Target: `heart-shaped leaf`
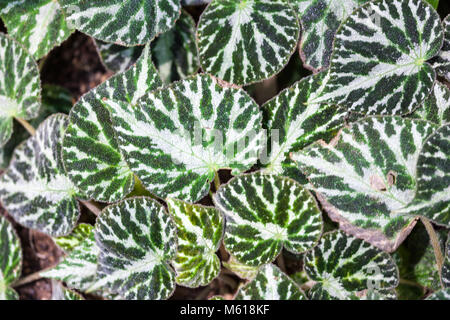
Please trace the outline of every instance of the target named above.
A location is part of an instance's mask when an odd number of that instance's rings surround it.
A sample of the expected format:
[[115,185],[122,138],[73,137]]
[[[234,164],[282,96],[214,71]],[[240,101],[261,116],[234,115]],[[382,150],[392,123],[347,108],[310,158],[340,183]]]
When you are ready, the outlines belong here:
[[76,247],[80,245],[86,238],[88,238],[93,231],[94,226],[85,223],[81,223],[73,229],[73,230],[69,235],[60,237],[54,238],[55,243],[65,252],[67,253],[71,251]]
[[235,300],[307,300],[301,289],[297,286],[295,282],[293,281],[276,266],[272,264],[267,264],[260,267],[260,268],[255,278],[250,282],[241,288],[240,288],[235,297]]
[[222,168],[231,168],[233,174],[238,174],[249,169],[256,162],[261,147],[261,115],[258,105],[242,90],[220,87],[214,79],[207,75],[199,75],[176,83],[171,86],[145,95],[135,105],[111,100],[105,101],[110,108],[114,127],[121,150],[132,171],[137,175],[146,189],[161,197],[172,197],[192,202],[196,202],[207,194],[215,172]]
[[79,30],[97,39],[126,46],[141,45],[148,43],[157,35],[170,29],[180,14],[180,0],[147,0],[149,1],[117,0],[87,1],[71,0],[59,0],[66,14],[68,23],[74,26]]
[[69,234],[74,227],[79,216],[79,206],[75,197],[79,191],[66,176],[61,157],[62,136],[68,124],[68,116],[61,114],[55,114],[46,119],[37,129],[36,134],[17,147],[10,165],[5,173],[0,177],[0,198],[5,208],[17,222],[29,228],[35,229],[55,237]]
[[213,1],[202,14],[198,26],[198,44],[200,60],[203,70],[228,82],[238,85],[248,84],[266,79],[279,72],[285,66],[296,47],[299,36],[300,28],[296,13],[289,4],[288,0],[251,0],[247,1],[233,0],[225,0],[221,1]]
[[8,34],[24,45],[31,54],[37,59],[41,58],[69,37],[73,30],[68,27],[65,18],[58,1],[52,0],[34,0],[30,1],[16,0],[10,0],[6,6],[0,12],[0,16],[4,22],[8,30]]
[[178,284],[188,287],[192,287],[205,286],[218,276],[221,267],[220,260],[216,254],[221,242],[224,230],[224,219],[221,213],[215,207],[206,207],[189,203],[174,199],[168,199],[167,202],[169,208],[169,212],[172,216],[177,227],[178,243],[178,250],[175,258],[173,262],[177,276],[176,280]]
[[439,125],[450,122],[450,91],[447,86],[437,81],[432,92],[420,107],[413,113],[413,117],[424,119]]
[[415,223],[414,216],[395,212],[405,207],[414,199],[416,184],[416,166],[420,150],[425,140],[435,130],[435,125],[422,120],[403,119],[399,117],[384,116],[386,117],[370,117],[354,123],[351,127],[342,130],[338,140],[332,144],[316,143],[292,155],[292,159],[297,162],[300,168],[308,177],[318,194],[319,199],[332,220],[339,223],[341,229],[367,241],[388,252],[394,251],[409,233]]
[[16,118],[27,120],[37,117],[40,108],[41,98],[41,90],[39,72],[36,64],[32,57],[25,51],[21,45],[4,34],[0,33],[0,136],[0,148],[11,138],[13,126],[13,119]]
[[359,6],[369,0],[345,0],[341,1],[327,0],[294,0],[290,2],[298,12],[302,25],[302,36],[300,44],[300,55],[306,68],[315,71],[325,70],[329,66],[333,45],[334,37],[341,23]]
[[421,0],[376,0],[367,3],[352,13],[339,29],[335,38],[333,52],[330,64],[330,80],[321,96],[315,102],[323,102],[334,103],[355,112],[366,114],[387,114],[394,115],[407,114],[413,111],[430,93],[436,77],[433,69],[427,61],[437,55],[442,45],[443,31],[439,16],[431,5]]
[[106,105],[108,98],[134,104],[141,95],[160,86],[161,81],[151,60],[149,46],[147,46],[135,66],[124,73],[118,74],[108,80],[82,97],[78,103],[74,106],[70,114],[70,122],[64,138],[63,147],[63,159],[68,176],[79,189],[89,197],[98,201],[113,202],[123,199],[126,195],[132,191],[134,184],[134,176],[120,153],[112,126],[111,117]]
[[95,40],[95,43],[103,64],[108,69],[114,72],[124,72],[130,68],[139,58],[144,50],[144,46],[127,47],[111,43],[104,42],[100,40]]
[[395,288],[398,284],[399,280],[397,267],[390,255],[373,246],[367,242],[348,235],[341,231],[334,231],[324,235],[319,244],[312,250],[306,253],[304,257],[304,267],[310,279],[317,282],[309,292],[310,298],[314,300],[321,299],[340,299],[344,300],[349,299],[358,292],[369,289],[383,290]]
[[22,254],[20,241],[12,225],[2,216],[0,216],[0,300],[18,300],[18,295],[9,285],[19,279],[21,273],[22,261]]
[[175,288],[175,273],[168,264],[175,256],[177,249],[176,227],[162,205],[150,198],[131,198],[105,208],[96,223],[96,238],[100,251],[97,276],[99,280],[91,290],[103,287],[109,288],[114,293],[118,293],[126,299],[140,300],[149,299],[154,300],[168,298],[173,292]]
[[445,77],[447,81],[450,81],[450,14],[443,21],[443,25],[445,34],[444,39],[444,43],[442,48],[439,54],[433,61],[433,67],[435,68],[439,75]]
[[250,266],[257,266],[271,262],[279,255],[283,247],[294,253],[301,253],[312,248],[317,242],[322,232],[322,216],[313,196],[297,182],[288,178],[256,172],[251,174],[239,176],[233,179],[227,184],[221,187],[214,196],[214,201],[219,209],[223,211],[226,217],[226,230],[224,241],[226,249],[239,261]]

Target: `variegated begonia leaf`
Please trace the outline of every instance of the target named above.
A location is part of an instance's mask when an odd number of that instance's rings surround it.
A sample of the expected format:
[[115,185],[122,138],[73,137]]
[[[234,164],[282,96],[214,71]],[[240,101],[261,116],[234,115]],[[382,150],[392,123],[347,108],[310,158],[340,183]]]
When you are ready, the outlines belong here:
[[441,279],[442,283],[446,288],[450,288],[450,232],[447,238],[446,249],[446,253],[444,263],[441,272]]
[[446,288],[438,291],[430,295],[426,300],[450,300],[450,288]]
[[307,176],[324,208],[332,220],[339,223],[342,230],[361,238],[386,251],[391,252],[395,250],[410,232],[415,223],[415,216],[395,212],[405,207],[414,199],[416,185],[416,165],[422,145],[428,136],[435,130],[436,126],[427,121],[406,119],[394,116],[370,117],[354,123],[348,128],[342,130],[338,139],[331,144],[318,142],[292,155],[293,159]]
[[301,253],[313,247],[318,241],[321,234],[323,225],[321,213],[313,196],[297,182],[288,178],[256,172],[251,174],[242,175],[233,179],[219,189],[214,196],[214,201],[218,208],[223,211],[226,217],[226,231],[224,239],[225,248],[240,262],[250,266],[258,266],[273,261],[280,253],[283,247],[292,253]]
[[90,289],[105,287],[113,293],[117,293],[129,300],[156,300],[168,298],[173,292],[175,288],[175,274],[168,262],[174,259],[177,249],[176,226],[161,204],[150,198],[140,197],[142,198],[131,198],[105,208],[96,223],[96,238],[100,251],[96,285]]
[[7,5],[0,11],[0,16],[4,22],[8,30],[8,34],[18,41],[38,60],[69,37],[73,30],[68,27],[65,17],[61,9],[59,2],[54,0],[9,0]]
[[174,81],[185,79],[189,75],[191,75],[197,72],[199,68],[199,62],[196,43],[196,23],[187,11],[182,10],[180,18],[172,29],[160,35],[151,45],[153,59],[161,77],[164,83],[168,84]]
[[113,202],[123,199],[126,195],[132,191],[134,184],[134,176],[121,154],[116,140],[109,111],[106,106],[107,100],[112,99],[126,103],[135,103],[137,99],[147,92],[155,89],[161,85],[161,81],[151,60],[149,45],[147,46],[135,66],[123,73],[117,74],[83,96],[73,108],[70,114],[70,122],[64,138],[62,155],[67,173],[72,182],[89,197],[98,201]]
[[309,292],[309,296],[314,300],[324,300],[335,299],[344,300],[351,299],[355,294],[364,290],[382,290],[393,289],[398,285],[399,279],[397,266],[389,254],[360,239],[348,235],[341,231],[333,231],[324,235],[321,240],[318,246],[304,255],[304,267],[306,272],[310,279],[317,282]]
[[413,118],[420,118],[434,123],[440,125],[450,122],[450,91],[446,85],[436,82],[432,92],[427,98],[424,102],[413,114]]
[[83,1],[77,0],[59,0],[66,14],[68,22],[82,32],[102,41],[114,43],[129,46],[145,44],[149,42],[157,35],[170,29],[173,25],[180,14],[180,0],[146,0],[148,1],[121,0]]
[[217,277],[220,271],[221,264],[216,252],[219,249],[224,230],[224,219],[221,213],[215,208],[192,204],[176,199],[168,199],[167,202],[169,208],[169,212],[172,216],[177,228],[178,244],[178,250],[173,263],[177,275],[176,280],[178,284],[188,287],[196,287],[208,285],[213,279]]
[[104,42],[100,40],[94,40],[101,59],[105,67],[110,70],[114,72],[124,72],[130,68],[138,60],[142,53],[145,47],[143,46],[139,46],[127,47],[111,43]]
[[223,261],[222,260],[222,265],[229,270],[236,274],[239,278],[250,280],[254,278],[258,272],[259,268],[254,266],[250,266],[242,263],[232,256],[231,255],[229,259],[227,262]]
[[204,71],[233,84],[242,85],[253,83],[269,78],[280,71],[288,62],[297,45],[300,29],[296,13],[287,0],[223,0],[221,1],[213,1],[204,11],[199,21],[197,34],[200,62]]
[[271,263],[261,266],[255,278],[243,287],[239,289],[234,299],[237,300],[306,300],[306,297],[302,291],[293,280],[292,280],[277,267]]
[[[97,258],[99,253],[99,249],[95,241],[93,229],[90,228],[89,235],[78,245],[71,250],[67,257],[56,266],[49,270],[41,273],[41,276],[65,282],[69,288],[85,291],[89,289],[95,282],[97,269]],[[74,232],[70,236],[75,237]]]
[[215,79],[208,75],[199,75],[176,83],[171,86],[146,94],[135,105],[115,100],[104,101],[111,110],[114,129],[117,135],[120,148],[131,169],[139,178],[146,189],[160,197],[171,197],[192,202],[196,202],[207,194],[215,172],[222,168],[230,168],[234,176],[249,169],[256,163],[261,147],[261,114],[258,106],[242,89],[225,88],[220,86]]
[[78,194],[78,189],[74,186],[65,173],[61,157],[62,136],[68,124],[68,115],[56,114],[46,119],[36,130],[36,134],[17,147],[10,165],[6,171],[0,178],[0,199],[4,207],[16,221],[26,227],[38,230],[54,237],[66,235],[74,228],[80,214],[78,202],[75,198]]
[[370,1],[352,13],[339,29],[335,38],[333,52],[330,64],[330,79],[322,95],[314,102],[324,102],[336,104],[358,113],[396,115],[411,113],[430,93],[436,77],[434,70],[427,61],[437,55],[441,49],[443,37],[443,31],[440,19],[436,11],[427,3],[421,0],[378,0]]
[[297,10],[302,26],[302,35],[300,43],[300,55],[304,63],[304,67],[313,71],[320,71],[328,68],[333,48],[333,43],[335,35],[341,23],[358,7],[369,0],[292,0],[290,4]]
[[19,279],[21,273],[22,259],[22,253],[20,241],[11,223],[4,217],[0,215],[0,300],[18,300],[18,294],[9,286],[17,280]]
[[84,298],[78,293],[69,289],[65,288],[60,282],[53,280],[52,283],[52,295],[51,300],[84,300]]
[[0,148],[11,138],[13,126],[13,119],[16,118],[27,120],[37,117],[40,109],[41,99],[41,88],[38,67],[32,57],[19,43],[12,39],[7,35],[0,33],[0,130]]
[[442,48],[439,54],[433,61],[433,66],[436,70],[438,74],[444,77],[448,81],[450,81],[450,14],[443,20],[444,34],[444,43]]
[[308,145],[320,139],[329,141],[344,124],[345,111],[335,106],[324,104],[311,103],[310,100],[314,100],[322,91],[327,82],[328,77],[326,72],[322,72],[316,75],[305,78],[295,84],[291,87],[283,91],[273,99],[266,103],[263,107],[266,117],[267,128],[269,136],[268,143],[271,148],[266,160],[261,158],[261,162],[266,166],[265,171],[272,173],[285,175],[297,180],[301,175],[295,165],[289,157],[289,153],[301,150]]
[[68,253],[72,251],[76,247],[80,245],[85,239],[89,237],[92,232],[93,234],[93,226],[85,223],[81,223],[73,229],[73,230],[69,235],[60,237],[54,238],[55,243],[65,252]]

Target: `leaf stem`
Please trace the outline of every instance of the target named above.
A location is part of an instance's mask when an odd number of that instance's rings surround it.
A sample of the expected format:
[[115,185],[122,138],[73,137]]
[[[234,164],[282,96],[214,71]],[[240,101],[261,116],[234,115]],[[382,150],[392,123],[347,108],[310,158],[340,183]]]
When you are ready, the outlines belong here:
[[100,215],[101,211],[101,210],[97,204],[95,202],[91,201],[87,201],[79,200],[84,206],[94,214],[97,216]]
[[439,277],[441,277],[441,272],[444,261],[444,257],[440,246],[439,239],[431,223],[427,218],[423,217],[420,218],[425,227],[430,239],[431,244],[433,248],[437,265],[438,269]]
[[35,135],[36,131],[34,127],[27,121],[23,119],[16,117],[18,118],[15,118],[27,131],[31,136]]
[[45,272],[54,268],[57,264],[56,264],[38,271],[37,271],[26,276],[13,283],[12,284],[11,286],[15,288],[15,287],[19,287],[33,282],[39,280],[43,278],[41,274],[41,273]]
[[215,185],[215,192],[217,192],[219,188],[221,183],[220,184],[220,179],[218,171],[215,171],[214,181]]

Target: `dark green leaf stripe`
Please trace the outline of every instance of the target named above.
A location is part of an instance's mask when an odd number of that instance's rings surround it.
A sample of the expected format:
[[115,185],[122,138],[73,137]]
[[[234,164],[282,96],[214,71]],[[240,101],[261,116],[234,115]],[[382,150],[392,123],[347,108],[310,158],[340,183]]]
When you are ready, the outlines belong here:
[[439,54],[433,61],[433,67],[437,70],[438,74],[446,78],[447,81],[450,81],[450,15],[448,15],[443,22],[444,31],[445,33],[443,46]]
[[273,261],[279,254],[283,247],[294,253],[301,253],[311,248],[317,243],[322,231],[322,217],[314,198],[309,192],[296,182],[288,178],[256,172],[251,174],[239,176],[233,179],[227,184],[221,187],[214,196],[214,201],[219,209],[223,211],[226,217],[226,230],[224,241],[226,249],[240,262],[252,266],[258,266]]
[[424,119],[439,125],[450,122],[450,91],[447,86],[437,81],[432,92],[420,107],[413,113],[413,117],[418,118]]
[[413,200],[416,186],[416,166],[420,150],[425,140],[435,129],[435,125],[422,120],[403,119],[399,117],[383,116],[385,117],[370,117],[355,123],[350,127],[342,130],[338,141],[332,144],[316,143],[299,152],[293,154],[292,158],[307,176],[332,220],[340,223],[340,228],[369,242],[386,251],[394,251],[404,239],[414,225],[414,217],[394,212],[403,208]]
[[114,293],[118,293],[126,299],[133,300],[147,300],[166,299],[172,294],[175,288],[175,273],[168,264],[175,256],[177,249],[176,227],[162,205],[149,198],[131,198],[105,208],[96,223],[96,239],[100,249],[98,271],[97,275],[99,279],[96,285],[89,290],[105,286]]
[[382,290],[395,288],[399,282],[397,266],[389,254],[384,252],[368,243],[362,240],[347,235],[341,231],[336,231],[325,234],[318,245],[313,250],[306,253],[304,257],[304,267],[307,274],[310,279],[317,282],[309,293],[312,300],[323,299],[338,299],[343,300],[350,299],[354,293],[369,289]]
[[450,300],[450,288],[445,288],[447,289],[443,289],[434,293],[428,297],[427,296],[427,300]]
[[72,31],[67,25],[65,18],[58,1],[52,0],[10,0],[6,6],[0,12],[0,16],[4,21],[10,35],[26,47],[29,52],[37,59],[45,56],[48,52],[68,38]]
[[148,43],[157,35],[170,29],[180,14],[180,0],[149,0],[145,1],[139,0],[113,0],[91,1],[69,0],[59,0],[67,16],[67,21],[74,25],[77,29],[97,39],[126,46],[141,45]]
[[172,216],[177,227],[178,241],[178,250],[175,258],[173,262],[177,276],[176,280],[178,284],[188,287],[193,287],[204,286],[210,283],[213,279],[217,277],[220,271],[221,264],[216,252],[219,248],[222,238],[224,230],[224,219],[222,215],[216,208],[197,205],[174,199],[168,199],[169,212]]
[[442,45],[443,31],[439,16],[431,5],[421,0],[378,0],[369,2],[353,12],[339,29],[336,36],[330,64],[330,79],[324,92],[315,102],[323,102],[334,103],[355,112],[366,114],[387,114],[394,115],[407,114],[413,111],[430,93],[435,80],[435,72],[427,61],[437,55]]
[[21,118],[27,120],[37,117],[40,107],[41,100],[40,93],[41,88],[40,83],[39,72],[36,63],[20,44],[13,40],[8,36],[0,33],[0,136],[0,148],[11,138],[13,126],[13,118]]
[[146,94],[135,105],[111,100],[105,101],[111,110],[113,123],[121,150],[132,171],[137,175],[146,189],[160,197],[171,197],[193,202],[197,201],[206,195],[215,172],[222,168],[231,168],[233,175],[246,171],[255,163],[261,149],[261,114],[258,106],[242,89],[222,88],[210,75],[199,75],[176,83],[169,87]]
[[266,264],[259,269],[258,273],[254,279],[243,287],[239,289],[235,297],[235,300],[307,300],[301,289],[297,286],[295,282],[293,281],[276,266],[272,264]]
[[198,27],[198,44],[200,60],[203,70],[228,82],[240,85],[261,81],[279,72],[285,66],[296,47],[299,36],[300,28],[296,13],[290,6],[287,0],[223,0],[212,2],[203,13],[200,19]]
[[123,199],[126,195],[132,191],[134,184],[134,176],[121,154],[118,147],[112,126],[111,117],[106,104],[106,100],[111,99],[128,103],[135,103],[139,97],[161,85],[161,81],[151,60],[149,46],[147,46],[135,66],[124,73],[118,74],[108,80],[82,97],[78,103],[74,106],[70,114],[70,123],[64,138],[63,147],[63,159],[69,177],[75,185],[89,197],[98,201],[113,202]]
[[91,234],[94,227],[91,225],[82,223],[77,226],[74,229],[69,235],[60,237],[54,238],[55,243],[65,252],[67,253],[71,251],[82,243]]
[[38,128],[35,135],[27,140],[15,149],[14,156],[7,171],[0,177],[0,199],[5,208],[17,222],[29,228],[36,229],[52,236],[62,236],[71,232],[80,214],[78,204],[75,197],[79,191],[66,176],[61,157],[62,136],[68,124],[68,116],[61,114],[55,114],[46,119]]
[[300,44],[300,55],[306,68],[316,71],[324,70],[329,66],[333,45],[334,37],[341,23],[359,6],[368,0],[292,0],[291,4],[297,11],[302,24],[302,36]]
[[141,55],[144,48],[145,47],[141,46],[127,47],[111,43],[107,43],[100,40],[95,40],[95,43],[100,56],[103,63],[106,68],[114,72],[124,72],[130,68],[138,59]]
[[0,300],[18,300],[18,296],[13,289],[8,286],[20,277],[22,262],[22,254],[20,241],[11,223],[2,216],[0,216]]

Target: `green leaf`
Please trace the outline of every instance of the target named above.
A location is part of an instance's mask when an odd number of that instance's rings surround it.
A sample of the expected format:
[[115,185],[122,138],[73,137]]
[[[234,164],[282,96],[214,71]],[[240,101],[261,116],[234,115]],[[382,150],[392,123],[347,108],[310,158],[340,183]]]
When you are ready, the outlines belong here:
[[68,22],[73,25],[79,30],[97,39],[108,42],[129,46],[145,44],[149,42],[157,35],[170,29],[180,14],[180,0],[151,0],[147,1],[119,0],[85,1],[72,0],[59,0],[66,14]]
[[2,107],[0,109],[0,148],[11,138],[13,126],[13,118],[19,118],[27,120],[37,117],[40,107],[41,99],[40,92],[41,88],[38,68],[34,60],[23,48],[20,44],[13,40],[8,36],[0,33],[0,104]]
[[348,235],[341,231],[336,231],[325,234],[322,238],[318,246],[304,255],[304,268],[310,279],[317,282],[309,293],[312,300],[323,299],[337,299],[344,300],[349,299],[355,294],[366,289],[375,290],[383,290],[395,288],[398,284],[398,270],[396,265],[390,255],[373,246],[367,242]]
[[261,114],[258,106],[243,90],[220,87],[214,79],[208,75],[199,75],[176,83],[171,86],[145,95],[135,105],[111,100],[105,101],[111,111],[114,128],[118,138],[120,149],[131,169],[139,178],[146,189],[160,197],[172,197],[192,202],[196,202],[207,194],[215,172],[222,168],[232,169],[232,174],[236,175],[249,169],[256,161],[261,147]]
[[165,212],[164,207],[154,200],[144,197],[142,198],[131,198],[105,208],[96,223],[96,239],[100,249],[99,262],[97,275],[99,279],[92,289],[105,286],[110,289],[112,293],[118,293],[126,299],[131,300],[151,300],[166,299],[172,294],[175,288],[175,273],[168,264],[175,256],[177,249],[176,227],[169,215]]
[[81,295],[76,292],[66,288],[60,283],[57,281],[52,281],[52,295],[51,300],[84,300],[84,299]]
[[447,81],[450,81],[450,14],[442,21],[445,33],[444,38],[444,43],[442,48],[438,56],[434,60],[433,58],[432,64],[438,74],[446,78]]
[[287,0],[224,0],[212,2],[203,13],[198,24],[198,45],[201,65],[203,70],[228,82],[238,85],[243,85],[261,81],[272,76],[280,71],[288,62],[297,45],[300,28],[296,13],[290,6]]
[[450,300],[450,288],[445,288],[447,289],[443,289],[434,293],[428,297],[427,298],[426,300]]
[[0,198],[5,208],[17,222],[26,227],[38,230],[54,237],[66,235],[74,228],[80,214],[79,206],[75,197],[78,193],[78,189],[73,185],[66,175],[61,158],[61,140],[68,123],[68,116],[61,114],[55,114],[46,119],[38,128],[35,135],[24,142],[15,149],[14,156],[7,170],[0,178]]
[[155,64],[164,83],[168,84],[174,81],[182,80],[198,71],[199,65],[196,42],[196,25],[194,20],[186,11],[182,10],[181,16],[172,29],[162,34],[151,44],[152,50],[152,54]]
[[359,6],[368,0],[345,0],[341,1],[325,0],[292,0],[292,5],[297,11],[302,24],[302,35],[300,43],[300,55],[304,63],[304,67],[315,72],[328,68],[333,48],[333,43],[334,37],[341,23]]
[[273,99],[266,103],[263,107],[265,114],[271,149],[266,159],[260,159],[266,166],[265,171],[273,173],[286,175],[296,180],[302,175],[299,171],[294,169],[297,166],[289,159],[289,154],[300,150],[312,143],[320,139],[329,141],[337,132],[339,128],[343,126],[344,122],[345,112],[337,107],[325,104],[321,104],[311,103],[323,90],[328,80],[327,73],[323,72],[316,75],[305,78],[295,84],[291,87],[283,91]]
[[421,146],[436,126],[423,120],[403,119],[399,117],[383,116],[385,117],[370,117],[354,123],[348,128],[342,130],[338,139],[331,144],[316,143],[292,155],[293,159],[307,176],[324,208],[332,220],[339,223],[342,230],[361,238],[386,251],[391,252],[397,248],[411,230],[415,223],[415,216],[397,212],[408,205],[414,199],[416,184],[416,166]]
[[107,100],[112,99],[132,103],[147,92],[155,89],[160,86],[161,81],[151,60],[149,46],[147,46],[135,66],[124,73],[118,74],[108,80],[82,97],[72,110],[70,114],[70,122],[64,138],[63,147],[63,159],[67,173],[72,182],[90,198],[105,202],[114,202],[122,199],[133,190],[134,182],[134,176],[120,153],[111,121],[111,116],[106,106]]
[[55,47],[59,45],[69,37],[73,30],[68,27],[65,18],[58,1],[50,0],[10,0],[6,6],[0,11],[0,15],[6,26],[9,34],[18,41],[37,59],[43,57]]
[[19,238],[10,222],[2,216],[0,216],[0,300],[18,300],[18,294],[8,286],[20,278],[22,262],[22,252]]
[[439,0],[425,0],[433,6],[433,8],[437,9],[439,4]]
[[65,252],[67,253],[71,251],[76,247],[80,245],[91,234],[94,227],[91,225],[82,223],[75,227],[71,234],[66,236],[58,237],[54,239],[55,243]]
[[167,199],[169,211],[173,218],[177,228],[178,242],[178,250],[174,261],[173,262],[177,276],[176,280],[178,284],[191,288],[208,285],[211,281],[219,275],[221,264],[216,252],[219,249],[224,230],[224,219],[221,213],[215,207],[206,207],[189,203],[174,199]]
[[330,64],[330,79],[322,95],[314,102],[326,102],[336,104],[358,113],[369,114],[384,114],[397,115],[411,113],[430,93],[436,77],[433,69],[427,61],[437,55],[442,45],[443,31],[439,16],[431,6],[421,0],[378,0],[369,2],[352,13],[339,29],[335,38],[334,49]]
[[241,288],[240,288],[235,297],[235,300],[307,300],[301,289],[297,286],[295,282],[293,281],[276,266],[272,264],[266,264],[261,267],[253,280]]
[[110,70],[114,72],[124,72],[130,68],[139,58],[144,50],[144,46],[127,47],[111,43],[104,42],[100,40],[94,40],[101,59],[105,67]]
[[444,263],[441,271],[442,283],[445,287],[449,288],[450,286],[450,232],[449,235],[447,237],[446,250],[446,254]]
[[231,180],[226,185],[222,186],[214,196],[214,201],[217,207],[224,212],[227,220],[224,242],[226,248],[239,262],[252,266],[258,266],[273,261],[280,253],[283,247],[294,253],[301,253],[313,247],[318,241],[322,231],[322,220],[321,213],[312,195],[298,183],[288,178],[256,172],[251,174],[239,176]]
[[437,81],[432,92],[427,98],[424,102],[413,114],[413,118],[420,118],[434,123],[440,125],[450,122],[450,91],[447,86]]
[[258,272],[259,268],[254,266],[249,266],[242,263],[232,256],[231,255],[229,259],[227,262],[223,261],[222,260],[222,265],[226,268],[234,273],[239,277],[242,279],[253,280],[251,279],[255,278]]

